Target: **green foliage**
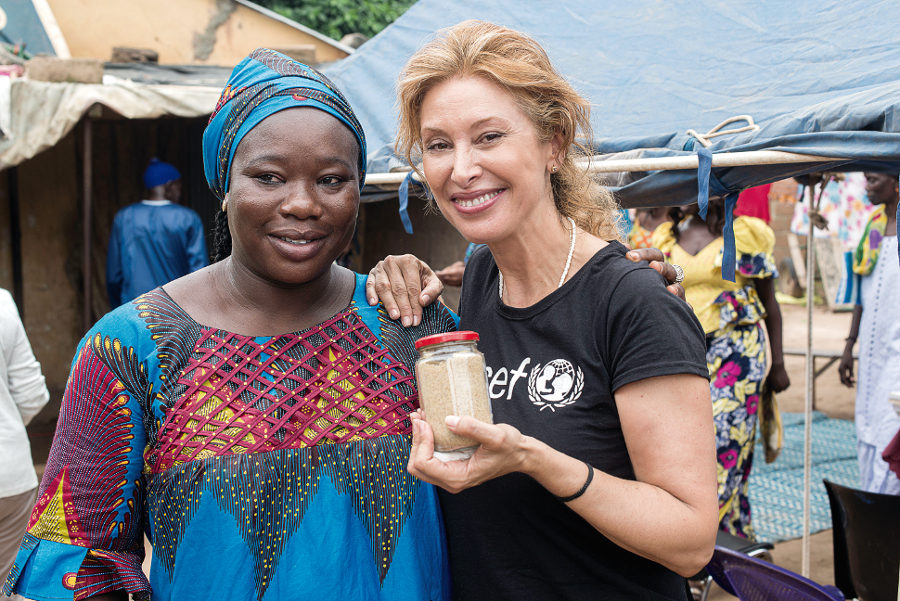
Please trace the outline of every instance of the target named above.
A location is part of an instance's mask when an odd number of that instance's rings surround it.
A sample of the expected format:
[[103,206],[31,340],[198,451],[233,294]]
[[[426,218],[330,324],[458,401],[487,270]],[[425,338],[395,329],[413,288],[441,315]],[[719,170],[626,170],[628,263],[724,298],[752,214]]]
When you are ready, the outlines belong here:
[[258,3],[319,32],[338,40],[347,33],[357,32],[372,37],[400,16],[413,4],[416,0],[257,0]]

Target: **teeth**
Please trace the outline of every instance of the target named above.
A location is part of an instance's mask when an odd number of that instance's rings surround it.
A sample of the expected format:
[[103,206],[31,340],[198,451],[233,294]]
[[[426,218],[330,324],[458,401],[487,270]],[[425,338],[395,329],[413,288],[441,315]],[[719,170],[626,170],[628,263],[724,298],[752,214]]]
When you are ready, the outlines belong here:
[[304,245],[308,243],[310,241],[306,240],[294,240],[289,238],[283,237],[279,237],[279,239],[280,239],[291,244],[298,245]]
[[471,200],[463,201],[458,202],[459,206],[469,208],[467,207],[472,207],[479,206],[483,204],[498,195],[501,191],[485,194],[481,196]]

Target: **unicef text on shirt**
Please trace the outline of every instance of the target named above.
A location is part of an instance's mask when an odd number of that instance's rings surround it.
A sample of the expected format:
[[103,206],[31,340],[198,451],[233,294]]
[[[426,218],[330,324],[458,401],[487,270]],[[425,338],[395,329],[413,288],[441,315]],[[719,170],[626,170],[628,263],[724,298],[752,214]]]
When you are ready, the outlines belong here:
[[495,371],[487,366],[488,390],[491,400],[504,398],[510,400],[516,387],[520,381],[525,381],[529,400],[542,411],[546,409],[554,412],[575,403],[581,395],[584,387],[584,374],[581,368],[562,358],[552,360],[544,364],[538,363],[532,364],[532,359],[528,356],[514,370],[503,367]]

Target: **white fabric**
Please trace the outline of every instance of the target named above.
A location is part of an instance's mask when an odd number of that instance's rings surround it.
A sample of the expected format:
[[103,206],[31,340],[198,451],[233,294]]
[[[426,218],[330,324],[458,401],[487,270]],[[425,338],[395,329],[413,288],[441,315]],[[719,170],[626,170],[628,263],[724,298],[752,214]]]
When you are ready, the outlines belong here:
[[7,139],[0,141],[0,168],[17,165],[59,142],[94,104],[102,104],[127,119],[148,119],[168,115],[183,117],[210,115],[216,104],[221,89],[203,86],[162,85],[142,84],[113,77],[104,77],[104,84],[61,83],[34,81],[24,78],[12,80],[10,98],[10,131],[5,131]]
[[34,356],[12,297],[7,290],[0,289],[0,498],[17,495],[36,487],[38,483],[31,456],[29,441],[24,427],[48,401],[49,395],[39,364]]
[[880,457],[884,447],[879,448],[859,441],[857,446],[860,469],[861,488],[870,492],[885,494],[900,495],[900,478],[888,468],[888,464]]
[[859,452],[861,488],[880,493],[887,478],[897,479],[881,457],[881,453],[900,428],[900,419],[889,398],[892,391],[900,389],[900,265],[897,260],[897,237],[891,236],[883,239],[878,261],[871,275],[862,278],[861,295],[863,310],[859,333],[859,359],[855,415]]

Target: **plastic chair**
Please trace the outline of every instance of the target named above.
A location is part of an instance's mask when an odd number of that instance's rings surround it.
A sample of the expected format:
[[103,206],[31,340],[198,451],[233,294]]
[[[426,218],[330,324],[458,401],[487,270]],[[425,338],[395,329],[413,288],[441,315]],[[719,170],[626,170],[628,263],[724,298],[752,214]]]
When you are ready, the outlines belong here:
[[726,591],[744,601],[843,601],[844,597],[838,588],[830,585],[820,585],[800,575],[763,560],[716,546],[712,561],[706,567],[716,583]]
[[824,479],[830,503],[833,529],[834,576],[836,585],[848,599],[857,597],[865,601],[895,601],[898,597],[898,577],[900,573],[900,496],[880,494],[842,486]]
[[[774,548],[772,544],[767,542],[755,542],[720,530],[717,532],[716,541],[716,546],[725,548],[740,553],[755,557],[759,557],[771,561],[771,556],[770,551]],[[707,601],[711,588],[713,579],[705,569],[689,580],[701,583],[698,597],[696,597],[698,601]]]

